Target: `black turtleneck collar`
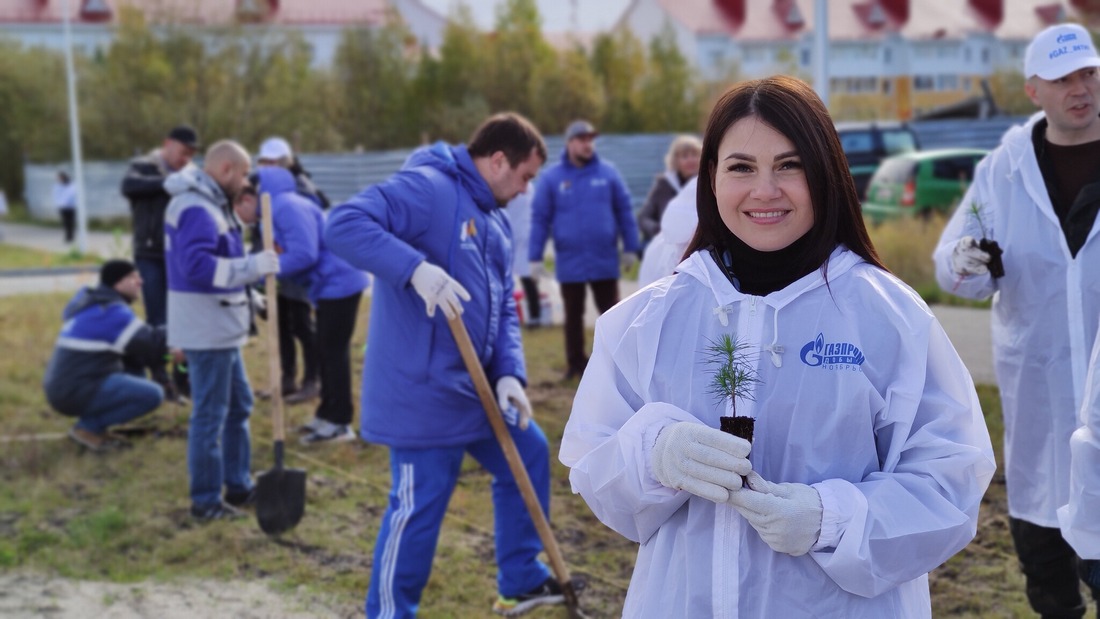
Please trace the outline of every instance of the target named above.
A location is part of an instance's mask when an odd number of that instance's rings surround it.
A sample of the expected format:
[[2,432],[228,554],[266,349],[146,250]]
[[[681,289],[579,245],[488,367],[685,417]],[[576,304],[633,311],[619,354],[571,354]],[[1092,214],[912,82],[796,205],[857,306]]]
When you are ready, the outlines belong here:
[[805,251],[810,242],[810,233],[808,232],[783,249],[768,252],[755,250],[735,236],[731,234],[725,251],[720,254],[712,247],[711,254],[735,287],[744,294],[763,296],[786,287],[809,273],[820,265],[801,265]]

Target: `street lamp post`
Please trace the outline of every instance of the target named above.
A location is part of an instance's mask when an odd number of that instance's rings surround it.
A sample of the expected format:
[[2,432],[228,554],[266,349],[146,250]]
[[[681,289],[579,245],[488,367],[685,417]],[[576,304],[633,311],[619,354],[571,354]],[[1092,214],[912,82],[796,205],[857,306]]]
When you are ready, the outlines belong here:
[[72,0],[64,0],[63,7],[63,30],[65,55],[70,132],[76,199],[78,233],[77,237],[78,249],[82,255],[88,252],[87,226],[87,214],[83,178],[81,139],[77,105],[76,86],[76,80],[73,56],[70,20],[71,11],[70,6]]

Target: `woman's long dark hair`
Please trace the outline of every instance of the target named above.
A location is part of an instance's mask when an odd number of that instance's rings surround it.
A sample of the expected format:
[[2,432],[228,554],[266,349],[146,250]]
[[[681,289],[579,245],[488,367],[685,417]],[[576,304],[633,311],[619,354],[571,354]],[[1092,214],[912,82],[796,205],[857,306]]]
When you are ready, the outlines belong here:
[[842,243],[869,263],[886,270],[871,242],[863,218],[854,182],[832,120],[822,101],[808,84],[790,76],[775,76],[767,78],[742,82],[730,88],[719,100],[710,114],[704,136],[697,190],[698,227],[685,253],[684,258],[698,250],[713,247],[720,249],[727,247],[733,234],[721,219],[713,187],[718,161],[718,147],[729,128],[741,119],[754,116],[784,135],[793,143],[802,163],[813,205],[814,219],[806,249],[798,260],[800,267],[808,270],[827,266],[827,259],[837,244]]

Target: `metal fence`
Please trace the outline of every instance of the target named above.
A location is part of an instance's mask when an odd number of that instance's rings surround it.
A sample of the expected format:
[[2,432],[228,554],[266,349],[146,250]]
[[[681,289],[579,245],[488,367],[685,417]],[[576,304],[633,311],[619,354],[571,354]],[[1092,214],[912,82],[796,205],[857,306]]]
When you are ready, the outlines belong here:
[[[368,186],[386,178],[398,170],[412,149],[359,153],[313,153],[300,155],[303,166],[311,173],[316,184],[338,205]],[[674,134],[611,134],[600,136],[596,146],[600,157],[615,164],[624,178],[636,209],[641,205],[655,177],[663,169],[663,157]],[[1024,121],[1023,117],[998,117],[982,120],[938,120],[912,123],[922,148],[961,147],[994,148],[1007,128]],[[84,182],[88,216],[93,218],[129,216],[128,204],[118,191],[128,163],[119,161],[85,162]],[[25,199],[33,216],[40,219],[51,219],[57,216],[51,201],[51,189],[60,165],[29,164],[25,166],[26,188]],[[547,138],[551,164],[557,161],[563,148],[563,137],[555,136]]]

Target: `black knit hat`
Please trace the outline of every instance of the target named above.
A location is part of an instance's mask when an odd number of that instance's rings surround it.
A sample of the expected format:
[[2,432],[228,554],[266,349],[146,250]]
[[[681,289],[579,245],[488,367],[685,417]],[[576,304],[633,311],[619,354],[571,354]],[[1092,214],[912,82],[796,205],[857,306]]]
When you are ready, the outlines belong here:
[[136,270],[136,267],[130,261],[121,259],[112,259],[103,264],[100,271],[100,284],[111,289],[120,281]]

